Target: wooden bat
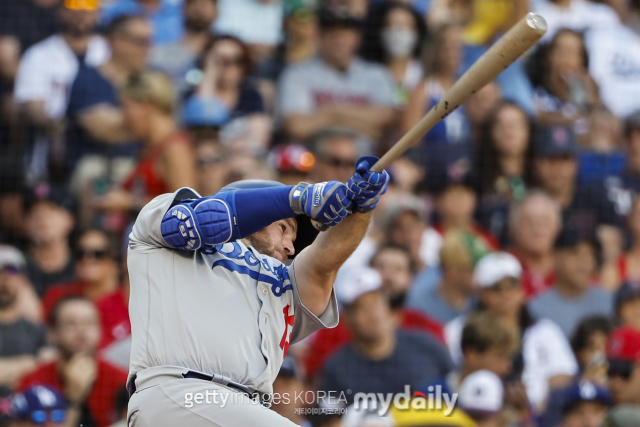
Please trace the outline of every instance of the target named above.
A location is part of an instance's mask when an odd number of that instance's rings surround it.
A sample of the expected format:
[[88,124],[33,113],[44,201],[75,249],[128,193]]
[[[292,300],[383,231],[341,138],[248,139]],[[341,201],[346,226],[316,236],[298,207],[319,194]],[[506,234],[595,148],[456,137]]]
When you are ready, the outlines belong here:
[[393,146],[389,150],[370,170],[380,172],[388,166],[408,149],[419,141],[431,128],[461,105],[473,94],[495,78],[541,38],[546,31],[547,27],[546,21],[541,16],[530,12],[521,20],[517,23],[492,46],[462,75],[430,111]]

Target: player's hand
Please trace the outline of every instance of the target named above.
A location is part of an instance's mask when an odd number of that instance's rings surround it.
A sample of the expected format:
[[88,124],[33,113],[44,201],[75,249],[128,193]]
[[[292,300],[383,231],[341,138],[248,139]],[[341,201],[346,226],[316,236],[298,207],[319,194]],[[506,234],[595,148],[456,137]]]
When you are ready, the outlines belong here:
[[302,182],[292,188],[289,197],[291,207],[296,214],[305,214],[311,218],[324,224],[331,226],[338,224],[346,217],[352,213],[352,205],[347,196],[347,188],[343,183],[336,181],[329,181],[311,185],[307,183]]
[[379,159],[374,156],[363,156],[356,161],[356,172],[349,180],[347,184],[348,190],[347,195],[350,200],[353,201],[358,211],[363,213],[373,210],[377,205],[380,198],[386,191],[390,178],[388,174],[385,170],[379,173],[369,170]]

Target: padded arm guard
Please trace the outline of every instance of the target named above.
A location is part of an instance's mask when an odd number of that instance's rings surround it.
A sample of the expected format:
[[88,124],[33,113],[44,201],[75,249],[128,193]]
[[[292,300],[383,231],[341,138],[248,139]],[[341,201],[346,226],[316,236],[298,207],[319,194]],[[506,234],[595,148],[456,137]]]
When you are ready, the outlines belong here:
[[195,200],[184,200],[171,207],[164,216],[161,225],[162,236],[169,245],[177,249],[192,251],[200,249],[207,245],[216,245],[237,240],[250,235],[278,220],[296,216],[290,205],[289,195],[293,187],[288,186],[230,191]]

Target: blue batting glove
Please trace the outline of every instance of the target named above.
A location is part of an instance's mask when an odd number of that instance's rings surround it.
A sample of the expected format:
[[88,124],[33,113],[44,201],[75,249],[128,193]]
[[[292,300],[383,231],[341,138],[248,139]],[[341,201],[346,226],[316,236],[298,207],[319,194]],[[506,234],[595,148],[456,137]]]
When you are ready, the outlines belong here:
[[358,212],[364,213],[373,210],[377,205],[381,196],[386,192],[390,178],[389,174],[384,170],[379,173],[369,170],[379,159],[374,156],[363,156],[356,161],[356,171],[352,178],[350,178],[347,184],[348,189],[347,196],[356,206]]
[[291,207],[296,214],[305,214],[313,219],[329,226],[333,226],[337,224],[352,213],[351,207],[351,203],[346,194],[348,189],[343,183],[336,181],[329,181],[311,185],[307,183],[302,182],[292,188],[289,197]]

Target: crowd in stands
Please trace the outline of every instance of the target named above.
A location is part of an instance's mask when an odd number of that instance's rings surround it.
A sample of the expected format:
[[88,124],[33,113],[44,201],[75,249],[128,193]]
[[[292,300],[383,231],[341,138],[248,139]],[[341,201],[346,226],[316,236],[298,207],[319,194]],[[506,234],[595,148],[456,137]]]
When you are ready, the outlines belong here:
[[[126,381],[131,343],[128,303],[127,245],[129,232],[139,210],[155,196],[187,186],[209,196],[230,182],[252,178],[274,179],[287,184],[350,179],[360,155],[381,155],[441,99],[454,83],[502,34],[531,10],[544,16],[549,28],[542,41],[428,132],[421,141],[388,168],[392,183],[376,209],[368,235],[341,269],[335,284],[341,317],[337,328],[321,330],[291,347],[274,384],[275,393],[334,392],[347,397],[336,402],[276,402],[271,408],[300,426],[347,427],[399,426],[562,427],[640,427],[640,0],[3,0],[0,4],[0,426],[119,427],[128,425]],[[412,398],[438,390],[459,396],[453,412],[394,407],[384,414],[352,407],[356,393],[399,394],[408,387]]]

